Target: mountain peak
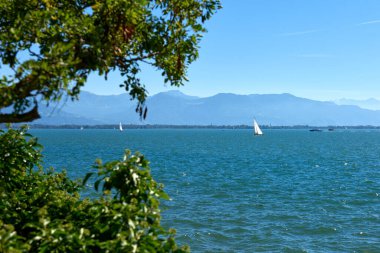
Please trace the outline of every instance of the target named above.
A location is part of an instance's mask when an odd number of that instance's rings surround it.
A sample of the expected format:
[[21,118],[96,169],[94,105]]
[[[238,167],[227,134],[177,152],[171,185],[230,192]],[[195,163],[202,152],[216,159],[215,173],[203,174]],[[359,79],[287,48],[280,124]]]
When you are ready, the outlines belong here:
[[152,96],[152,97],[155,96],[168,96],[180,98],[185,99],[198,99],[199,97],[187,95],[181,92],[182,91],[174,90],[169,90],[169,91],[157,93],[157,94]]

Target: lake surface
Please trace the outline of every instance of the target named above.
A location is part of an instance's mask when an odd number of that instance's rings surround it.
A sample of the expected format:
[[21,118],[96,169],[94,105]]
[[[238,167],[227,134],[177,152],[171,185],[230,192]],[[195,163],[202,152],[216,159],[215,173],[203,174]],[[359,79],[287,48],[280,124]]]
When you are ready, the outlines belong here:
[[29,131],[36,135],[45,147],[43,152],[46,165],[60,169],[65,168],[71,178],[81,178],[89,171],[96,157],[106,161],[122,158],[124,148],[142,152],[151,162],[152,174],[156,181],[164,183],[166,192],[174,199],[163,203],[163,225],[177,229],[177,240],[179,244],[188,244],[194,252],[380,252],[380,130],[338,130],[330,132],[310,132],[306,130],[266,130],[264,136],[254,137],[251,130],[191,129],[141,129],[120,131],[112,130],[36,130]]

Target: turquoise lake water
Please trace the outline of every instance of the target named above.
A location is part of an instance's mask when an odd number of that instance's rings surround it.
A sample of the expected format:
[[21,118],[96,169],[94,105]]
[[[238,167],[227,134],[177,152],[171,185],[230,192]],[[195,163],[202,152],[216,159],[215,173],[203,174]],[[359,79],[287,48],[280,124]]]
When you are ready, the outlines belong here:
[[173,200],[163,202],[163,225],[177,229],[177,240],[179,244],[188,244],[193,252],[380,252],[380,130],[338,130],[330,132],[310,132],[306,130],[266,130],[264,136],[254,137],[251,130],[189,129],[149,129],[117,131],[113,130],[37,130],[31,130],[45,147],[43,153],[46,166],[53,166],[59,170],[65,168],[71,178],[81,178],[89,171],[96,157],[106,161],[122,158],[124,148],[142,152],[151,162],[152,173],[155,180],[164,184],[166,191]]

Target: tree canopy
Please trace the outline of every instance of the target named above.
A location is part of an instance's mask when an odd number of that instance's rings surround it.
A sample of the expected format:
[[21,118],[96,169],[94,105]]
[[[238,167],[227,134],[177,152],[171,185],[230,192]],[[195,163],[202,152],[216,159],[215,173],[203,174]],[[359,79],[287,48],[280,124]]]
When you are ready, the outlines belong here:
[[[58,101],[65,95],[73,99],[77,98],[90,73],[95,72],[107,79],[107,73],[118,70],[125,80],[121,85],[138,102],[136,110],[142,117],[146,116],[147,110],[144,104],[147,92],[139,77],[142,63],[149,64],[161,72],[165,82],[175,86],[182,86],[186,78],[187,66],[198,57],[198,44],[205,30],[204,24],[220,6],[219,0],[9,0],[0,2],[0,67],[10,69],[9,74],[0,76],[0,122],[26,122],[39,118],[38,103],[41,99],[47,102]],[[7,114],[3,111],[7,108]]]

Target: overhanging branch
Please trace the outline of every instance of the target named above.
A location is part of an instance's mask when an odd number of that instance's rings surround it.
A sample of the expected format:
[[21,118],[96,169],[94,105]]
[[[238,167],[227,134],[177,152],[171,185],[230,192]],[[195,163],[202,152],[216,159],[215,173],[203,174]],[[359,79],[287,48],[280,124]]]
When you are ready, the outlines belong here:
[[16,113],[8,114],[0,114],[0,123],[13,123],[30,122],[34,120],[39,119],[40,117],[38,110],[38,105],[34,105],[36,106],[31,110],[28,112],[20,114],[14,114]]

